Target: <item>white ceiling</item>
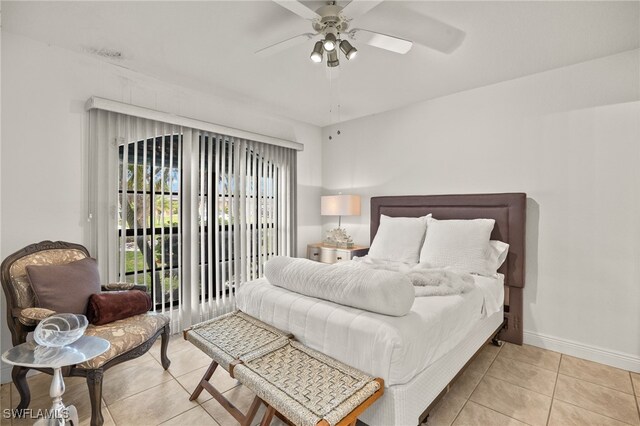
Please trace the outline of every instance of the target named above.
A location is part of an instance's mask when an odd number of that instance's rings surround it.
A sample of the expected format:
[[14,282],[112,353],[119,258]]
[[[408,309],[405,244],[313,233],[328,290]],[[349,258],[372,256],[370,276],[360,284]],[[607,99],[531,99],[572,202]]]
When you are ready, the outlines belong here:
[[[396,108],[416,102],[637,48],[640,43],[640,2],[581,2],[577,1],[525,2],[420,2],[386,1],[356,21],[358,27],[377,29],[384,26],[385,13],[392,8],[404,8],[442,21],[466,31],[466,39],[458,50],[449,56],[415,44],[408,54],[400,55],[353,42],[361,52],[356,60],[348,62],[342,58],[338,76],[329,80],[327,65],[311,63],[309,59],[313,41],[267,58],[256,57],[253,52],[264,46],[310,30],[310,24],[275,3],[266,1],[160,2],[3,2],[2,29],[86,54],[91,50],[111,49],[122,53],[122,59],[111,61],[148,75],[214,95],[223,92],[288,117],[322,126]],[[324,2],[305,2],[313,8]]]

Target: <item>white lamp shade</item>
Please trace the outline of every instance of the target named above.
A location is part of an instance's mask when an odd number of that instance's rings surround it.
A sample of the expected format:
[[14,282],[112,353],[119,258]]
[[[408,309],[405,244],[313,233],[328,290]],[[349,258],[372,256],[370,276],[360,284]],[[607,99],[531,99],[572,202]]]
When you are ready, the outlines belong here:
[[360,206],[360,196],[356,195],[334,195],[330,196],[321,196],[321,215],[326,216],[359,216],[361,211]]

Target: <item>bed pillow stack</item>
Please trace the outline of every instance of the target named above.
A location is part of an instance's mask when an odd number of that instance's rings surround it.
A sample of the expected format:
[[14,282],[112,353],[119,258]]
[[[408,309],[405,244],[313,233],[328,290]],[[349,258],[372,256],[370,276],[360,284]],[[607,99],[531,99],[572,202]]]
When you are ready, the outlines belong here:
[[385,215],[381,215],[379,228],[368,252],[369,257],[373,259],[406,263],[418,263],[420,256],[420,252],[424,239],[427,226],[427,220],[431,218],[431,215],[416,218],[412,217],[390,217]]
[[430,268],[452,268],[462,272],[488,276],[494,276],[507,257],[509,245],[504,242],[490,239],[495,223],[495,219],[443,220],[436,220],[430,215],[419,217],[391,217],[381,214],[380,225],[368,254],[372,259],[413,264],[420,263]]
[[420,253],[420,262],[434,268],[450,267],[462,272],[490,276],[496,272],[489,261],[490,251],[490,236],[496,220],[490,219],[452,220],[437,220],[430,217],[427,221],[427,230],[424,244]]

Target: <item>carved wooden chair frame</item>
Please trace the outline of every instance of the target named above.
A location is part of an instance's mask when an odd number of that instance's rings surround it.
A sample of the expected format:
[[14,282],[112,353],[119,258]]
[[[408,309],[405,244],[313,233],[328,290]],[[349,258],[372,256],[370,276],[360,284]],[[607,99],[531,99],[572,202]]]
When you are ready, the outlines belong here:
[[[62,369],[63,376],[73,376],[86,377],[91,405],[91,426],[101,426],[104,421],[101,411],[103,372],[118,364],[142,356],[151,348],[159,336],[162,336],[161,345],[161,363],[165,370],[169,368],[170,362],[167,356],[167,351],[170,335],[170,328],[168,323],[149,339],[136,347],[110,360],[100,367],[93,369],[87,369],[74,366],[67,366]],[[84,246],[77,244],[60,241],[44,241],[27,246],[7,257],[0,266],[0,278],[7,302],[7,323],[12,335],[12,342],[14,346],[25,342],[28,333],[34,330],[36,326],[28,326],[18,321],[18,313],[21,309],[17,303],[10,274],[11,265],[20,258],[41,251],[56,249],[67,249],[83,251],[89,258],[89,252]],[[20,395],[21,399],[16,409],[18,413],[23,413],[30,403],[31,398],[26,375],[31,368],[26,367],[14,366],[12,370],[12,379]],[[54,370],[35,368],[36,370],[52,375]],[[145,286],[135,286],[134,289],[146,290]]]

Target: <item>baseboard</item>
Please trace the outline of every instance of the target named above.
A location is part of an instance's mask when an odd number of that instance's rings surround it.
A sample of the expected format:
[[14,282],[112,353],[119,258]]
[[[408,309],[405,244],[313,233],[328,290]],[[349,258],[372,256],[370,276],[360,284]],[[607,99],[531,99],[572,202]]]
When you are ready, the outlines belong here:
[[632,355],[602,348],[555,337],[529,331],[524,331],[524,343],[576,357],[600,363],[633,372],[640,373],[640,356]]

